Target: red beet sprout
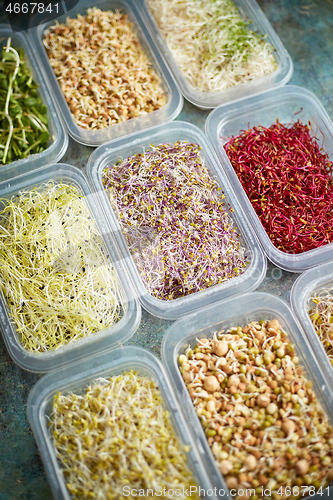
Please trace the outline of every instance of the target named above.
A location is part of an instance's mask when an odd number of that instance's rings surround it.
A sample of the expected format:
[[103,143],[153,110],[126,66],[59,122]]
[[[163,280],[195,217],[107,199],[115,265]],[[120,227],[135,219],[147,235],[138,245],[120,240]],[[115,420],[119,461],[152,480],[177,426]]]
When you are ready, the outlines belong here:
[[333,241],[333,194],[332,163],[325,152],[320,149],[317,138],[310,135],[311,123],[304,125],[299,120],[293,124],[283,125],[278,121],[269,128],[260,126],[244,131],[240,135],[230,139],[224,147],[231,163],[258,216],[273,244],[284,252],[297,254],[320,247]]
[[169,300],[196,292],[229,279],[242,273],[246,265],[245,248],[240,245],[239,236],[223,203],[224,195],[219,194],[220,188],[210,177],[208,171],[199,155],[200,146],[182,141],[172,144],[161,144],[142,154],[137,154],[115,165],[107,167],[103,172],[103,183],[109,195],[111,203],[116,213],[143,281],[149,293],[160,299]]

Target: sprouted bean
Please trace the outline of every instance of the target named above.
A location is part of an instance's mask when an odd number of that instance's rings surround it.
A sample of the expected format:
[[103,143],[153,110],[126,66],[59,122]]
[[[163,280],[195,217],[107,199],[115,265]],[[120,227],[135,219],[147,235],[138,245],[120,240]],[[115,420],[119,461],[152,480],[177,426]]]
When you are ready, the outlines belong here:
[[333,286],[331,283],[327,288],[319,293],[314,294],[311,302],[316,305],[308,311],[313,326],[322,344],[333,367]]
[[196,89],[203,92],[211,92],[220,91],[233,86],[256,79],[274,72],[277,67],[273,53],[273,47],[260,35],[248,29],[249,21],[245,21],[235,4],[229,0],[147,0],[148,6],[163,36],[179,67],[190,84]]
[[0,231],[0,286],[8,305],[10,315],[16,326],[18,334],[24,348],[34,352],[40,352],[59,347],[76,339],[95,333],[116,323],[122,315],[122,297],[120,285],[116,272],[108,257],[104,243],[82,196],[76,187],[62,183],[58,184],[50,181],[30,191],[22,190],[17,196],[10,199],[1,200],[4,206],[0,213],[1,220]]
[[12,45],[10,36],[2,49],[0,66],[0,160],[4,165],[19,159],[25,158],[32,154],[40,153],[48,147],[49,134],[48,129],[47,109],[38,94],[38,85],[34,82],[32,73],[25,61],[23,49],[16,50]]
[[74,498],[85,499],[95,498],[109,500],[125,499],[123,487],[134,488],[138,491],[159,488],[168,490],[177,488],[181,491],[179,498],[198,498],[197,494],[185,494],[195,483],[192,474],[187,465],[185,452],[190,450],[185,446],[181,446],[171,424],[170,418],[156,384],[147,377],[141,376],[132,371],[110,379],[100,378],[81,393],[57,394],[54,399],[50,423],[55,448],[66,478],[67,487]]
[[199,153],[200,146],[184,141],[179,141],[174,144],[167,143],[153,146],[144,153],[135,155],[103,170],[103,183],[127,240],[132,254],[148,292],[159,299],[170,300],[202,290],[242,274],[247,264],[245,248],[240,244],[239,237],[223,201],[224,196],[217,184],[210,176]]
[[103,11],[95,7],[87,10],[87,15],[83,16],[79,14],[76,19],[68,18],[66,24],[57,23],[45,32],[44,44],[51,64],[75,121],[80,126],[87,129],[99,129],[159,110],[166,102],[166,96],[161,84],[161,80],[152,66],[127,15],[117,11]]
[[226,332],[214,333],[213,338],[200,338],[193,349],[188,347],[185,353],[179,356],[180,370],[220,471],[225,476],[227,487],[238,490],[253,488],[256,495],[251,494],[251,499],[264,498],[264,490],[273,492],[267,498],[295,499],[302,495],[306,496],[328,485],[333,479],[333,432],[326,415],[318,402],[310,380],[304,375],[294,348],[276,318],[269,321],[253,321],[244,327],[234,327]]

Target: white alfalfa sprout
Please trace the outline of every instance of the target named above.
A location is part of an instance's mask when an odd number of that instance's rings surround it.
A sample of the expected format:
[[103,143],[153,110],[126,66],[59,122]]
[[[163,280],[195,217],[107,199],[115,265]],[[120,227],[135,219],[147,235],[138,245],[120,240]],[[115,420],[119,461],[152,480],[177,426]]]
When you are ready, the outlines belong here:
[[[131,371],[108,379],[100,378],[79,394],[57,394],[54,399],[52,413],[50,417],[50,426],[57,455],[66,478],[67,488],[75,498],[112,500],[125,497],[122,489],[126,486],[139,491],[161,487],[167,490],[179,488],[181,493],[177,498],[182,499],[187,498],[186,489],[196,484],[186,464],[186,456],[172,427],[169,414],[164,405],[160,392],[153,381]],[[190,498],[198,498],[195,494]]]
[[274,72],[277,66],[273,53],[273,47],[265,41],[263,36],[248,29],[249,22],[245,21],[240,14],[239,10],[231,0],[146,0],[149,8],[159,27],[164,38],[178,65],[185,77],[194,88],[203,92],[212,92],[219,91],[256,79]]

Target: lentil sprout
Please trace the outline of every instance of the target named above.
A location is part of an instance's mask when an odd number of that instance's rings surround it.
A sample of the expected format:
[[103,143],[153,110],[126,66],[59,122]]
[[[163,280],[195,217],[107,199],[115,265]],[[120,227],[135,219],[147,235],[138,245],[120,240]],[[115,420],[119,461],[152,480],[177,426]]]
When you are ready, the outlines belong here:
[[122,296],[119,282],[116,272],[108,258],[104,243],[86,205],[85,201],[76,187],[62,183],[58,184],[50,181],[32,190],[22,190],[15,198],[1,200],[5,207],[0,211],[0,287],[6,299],[10,315],[16,326],[23,347],[30,351],[41,352],[61,346],[76,339],[93,334],[118,322],[122,315]]
[[[251,498],[295,499],[327,486],[333,479],[333,432],[312,388],[312,382],[307,379],[301,367],[294,348],[276,318],[269,321],[253,321],[244,327],[234,327],[226,332],[215,333],[211,339],[201,338],[193,349],[189,347],[184,354],[179,356],[180,370],[220,471],[224,475],[227,486],[231,489],[253,488],[255,493]],[[264,490],[271,491],[271,496],[265,497]]]
[[309,310],[309,315],[313,326],[324,348],[332,366],[333,366],[333,288],[332,283],[326,289],[314,294],[311,299],[314,306],[313,308]]
[[236,4],[229,0],[147,0],[148,6],[177,64],[190,84],[196,89],[203,92],[211,92],[220,91],[256,79],[273,72],[278,68],[273,53],[273,47],[265,41],[263,36],[250,30],[247,26],[250,22],[242,17]]
[[66,478],[67,488],[76,499],[89,499],[118,500],[126,498],[123,488],[130,486],[138,491],[165,487],[166,490],[178,488],[181,492],[178,498],[199,498],[196,494],[188,495],[185,490],[196,484],[187,465],[185,451],[189,451],[187,447],[181,446],[171,424],[169,413],[165,408],[160,392],[153,381],[132,371],[110,379],[100,378],[84,390],[83,394],[57,394],[54,399],[50,423],[54,446]]
[[169,143],[153,146],[143,154],[137,154],[115,165],[107,167],[103,172],[103,184],[107,192],[145,286],[150,294],[162,300],[170,300],[197,292],[230,279],[243,273],[247,264],[246,251],[239,241],[239,237],[223,201],[225,197],[216,183],[209,175],[208,170],[199,154],[200,146],[186,141],[179,141],[174,144]]
[[94,7],[87,10],[87,15],[83,16],[79,14],[76,19],[67,18],[66,24],[57,23],[46,31],[43,42],[51,64],[75,121],[82,128],[97,130],[136,117],[145,115],[161,108],[167,102],[160,78],[152,66],[127,15],[117,11],[103,11]]

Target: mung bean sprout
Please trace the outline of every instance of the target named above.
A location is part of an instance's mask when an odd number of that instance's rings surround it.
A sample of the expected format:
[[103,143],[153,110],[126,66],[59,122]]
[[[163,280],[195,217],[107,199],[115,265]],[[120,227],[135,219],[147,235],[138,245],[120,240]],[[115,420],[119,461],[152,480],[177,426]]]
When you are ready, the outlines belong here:
[[95,130],[150,113],[161,108],[166,102],[166,96],[161,84],[161,80],[151,63],[127,15],[117,11],[103,11],[94,7],[87,10],[85,17],[79,14],[76,19],[68,18],[66,24],[57,23],[45,32],[44,44],[51,64],[75,121],[80,127]]

